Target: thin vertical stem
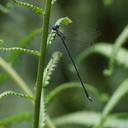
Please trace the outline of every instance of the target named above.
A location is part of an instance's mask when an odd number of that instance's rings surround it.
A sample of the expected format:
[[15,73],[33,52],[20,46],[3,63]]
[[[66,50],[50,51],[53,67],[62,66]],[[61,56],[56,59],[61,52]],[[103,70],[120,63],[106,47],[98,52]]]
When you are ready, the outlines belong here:
[[44,93],[42,88],[43,84],[42,79],[43,81],[43,76],[45,61],[46,52],[47,42],[48,33],[49,21],[50,17],[51,3],[52,0],[46,0],[45,11],[43,22],[43,26],[42,41],[40,47],[40,54],[41,54],[39,58],[38,70],[37,74],[37,78],[36,93],[35,104],[34,117],[33,128],[39,128],[40,108],[40,106],[41,94]]

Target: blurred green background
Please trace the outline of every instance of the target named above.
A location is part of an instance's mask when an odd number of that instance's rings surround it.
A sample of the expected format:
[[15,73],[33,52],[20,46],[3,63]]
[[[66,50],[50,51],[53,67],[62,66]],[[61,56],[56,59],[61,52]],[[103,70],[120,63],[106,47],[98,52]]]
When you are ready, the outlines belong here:
[[[127,24],[128,22],[128,0],[68,0],[70,1],[62,0],[58,0],[53,7],[50,22],[52,25],[56,22],[58,18],[67,16],[72,19],[73,23],[66,28],[65,32],[67,36],[75,40],[80,37],[81,41],[79,42],[86,42],[87,44],[80,43],[74,44],[75,41],[70,41],[68,45],[69,45],[71,51],[74,59],[84,50],[91,46],[91,43],[105,42],[109,42],[109,44],[114,44],[114,42],[119,35]],[[5,47],[11,47],[16,46],[19,41],[20,40],[33,30],[42,26],[42,15],[37,15],[30,10],[14,5],[7,0],[0,0],[0,5],[5,6],[8,2],[10,10],[11,11],[7,12],[0,11],[0,39],[3,39],[5,43],[4,44]],[[94,86],[98,90],[102,93],[106,94],[110,97],[123,80],[127,78],[128,74],[128,70],[122,66],[115,65],[114,71],[111,76],[106,76],[102,73],[108,66],[108,58],[105,57],[99,54],[92,54],[79,65],[78,65],[83,81],[90,85]],[[57,117],[74,112],[83,110],[90,111],[95,111],[102,112],[105,103],[100,101],[99,99],[91,94],[95,100],[92,103],[88,102],[84,95],[81,88],[80,89],[76,88],[67,90],[62,93],[47,107],[47,111],[50,115],[53,118]],[[59,64],[51,79],[50,86],[46,89],[46,93],[50,92],[54,88],[60,84],[67,82],[78,81],[76,74],[70,70],[71,63],[63,47],[61,44],[59,39],[50,46],[48,51],[47,58],[47,63],[51,56],[54,51],[59,50],[63,52],[63,57],[59,63]],[[36,80],[38,59],[35,57],[27,55],[22,55],[19,59],[15,67],[16,70],[29,85],[33,89]],[[14,97],[9,97],[0,101],[0,118],[4,118],[17,113],[21,113],[25,111],[32,111],[33,109],[32,105],[26,100],[19,99]],[[0,92],[7,90],[14,90],[21,91],[15,85],[9,77],[7,80],[0,83]],[[114,109],[113,112],[128,112],[128,104],[127,100],[128,96],[124,97]],[[37,36],[28,47],[32,49],[38,50],[41,38],[40,36]],[[8,126],[8,128],[13,128],[30,127],[31,123],[22,122],[21,124]],[[44,3],[44,0],[40,1],[39,0],[35,1],[31,1],[31,2],[38,6],[42,7]],[[90,32],[96,32],[90,36],[89,40],[83,39],[82,40],[81,35],[85,38],[87,36],[81,34],[84,33],[90,34]],[[9,56],[9,53],[0,52],[0,56],[8,61],[7,57]],[[93,39],[95,35],[98,39],[94,40]],[[75,32],[78,35],[72,36]],[[101,36],[97,36],[99,31]],[[0,69],[0,74],[4,71]],[[123,47],[127,48],[128,44]],[[27,3],[31,0],[26,0]]]

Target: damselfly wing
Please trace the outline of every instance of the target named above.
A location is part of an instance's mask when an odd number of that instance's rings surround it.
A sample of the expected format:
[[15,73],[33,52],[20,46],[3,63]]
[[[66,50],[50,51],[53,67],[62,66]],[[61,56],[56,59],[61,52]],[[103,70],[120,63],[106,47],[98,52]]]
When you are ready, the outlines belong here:
[[56,26],[52,26],[52,30],[54,34],[55,33],[54,39],[55,37],[56,39],[56,35],[59,37],[62,43],[65,48],[65,50],[66,50],[69,57],[74,67],[74,68],[76,71],[77,76],[79,80],[84,91],[86,96],[87,96],[88,100],[92,101],[92,99],[88,93],[86,89],[83,81],[81,77],[77,67],[71,54],[70,50],[67,45],[68,41],[67,37],[66,37],[62,31],[61,32],[59,28],[61,27],[58,25],[54,25]]

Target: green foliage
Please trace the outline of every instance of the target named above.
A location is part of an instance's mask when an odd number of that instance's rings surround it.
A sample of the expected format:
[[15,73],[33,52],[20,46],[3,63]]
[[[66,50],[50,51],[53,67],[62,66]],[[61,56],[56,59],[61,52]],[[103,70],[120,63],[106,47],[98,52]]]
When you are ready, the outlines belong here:
[[[60,18],[56,21],[55,25],[59,25],[62,29],[63,26],[66,26],[70,24],[71,23],[72,23],[71,19],[67,17],[62,17],[64,18]],[[48,36],[47,45],[48,45],[52,44],[55,39],[56,35],[56,32],[55,31],[51,29],[50,34]]]
[[0,57],[0,66],[13,80],[17,85],[18,86],[28,95],[31,96],[33,96],[33,93],[32,92],[26,83],[18,74],[5,60]]
[[16,0],[12,0],[16,5],[26,7],[24,8],[30,9],[36,13],[39,14],[44,14],[44,10],[43,9],[33,5],[34,4],[28,4],[30,3],[23,2]]
[[[46,98],[46,103],[49,103],[57,97],[58,95],[66,90],[77,88],[81,88],[80,83],[76,82],[69,82],[71,83],[66,83],[59,85],[48,94]],[[95,87],[96,86],[88,85],[86,84],[87,89],[93,94],[94,97],[95,95],[95,99],[97,99],[101,101],[102,102],[106,102],[108,99],[108,95],[104,93],[99,92]]]
[[47,45],[53,44],[51,43],[54,41],[56,34],[52,29],[49,35],[48,34]]
[[[30,45],[30,44],[35,37],[40,34],[41,34],[42,30],[42,28],[37,28],[39,29],[34,30],[24,37],[17,43],[17,47],[25,48]],[[12,65],[15,65],[18,59],[19,57],[20,59],[21,53],[16,53],[18,54],[12,53],[11,52],[9,59],[11,61]]]
[[71,19],[67,17],[62,17],[64,18],[59,18],[55,24],[55,25],[59,25],[61,27],[66,26],[72,23],[72,20]]
[[12,5],[10,2],[8,2],[3,6],[4,5],[0,4],[0,11],[2,11],[4,13],[9,13],[12,9],[13,6]]
[[1,119],[0,122],[0,126],[9,126],[13,124],[13,125],[19,123],[26,121],[30,121],[32,118],[32,113],[28,112],[26,112],[21,114],[15,115],[13,115],[4,119]]
[[[37,14],[41,14],[43,16],[43,28],[39,28],[33,31],[32,31],[15,44],[17,45],[13,47],[1,47],[5,40],[0,39],[0,52],[10,52],[6,62],[1,56],[0,59],[0,68],[4,70],[5,73],[0,73],[2,80],[6,73],[15,83],[23,93],[19,93],[12,91],[6,91],[0,94],[0,99],[1,99],[7,96],[15,96],[27,99],[29,99],[35,108],[33,116],[33,112],[29,112],[11,116],[0,120],[0,127],[10,127],[10,125],[18,124],[25,121],[32,121],[32,117],[34,121],[33,128],[42,128],[47,127],[52,128],[61,127],[64,125],[75,125],[87,127],[102,128],[106,127],[113,128],[127,128],[128,124],[128,112],[120,113],[115,113],[114,109],[115,109],[120,102],[123,97],[127,95],[128,89],[128,79],[125,79],[114,92],[113,91],[110,97],[108,93],[101,92],[96,86],[90,84],[86,84],[87,89],[91,92],[92,96],[99,102],[97,108],[100,109],[100,112],[92,111],[85,111],[73,112],[72,114],[68,114],[61,117],[56,118],[53,120],[49,117],[50,113],[46,111],[52,101],[58,97],[61,93],[70,89],[81,88],[80,83],[78,82],[69,82],[61,84],[52,89],[48,94],[46,89],[47,89],[51,79],[59,61],[61,60],[62,53],[57,51],[53,53],[51,59],[47,64],[45,61],[46,55],[48,50],[48,46],[54,42],[56,38],[56,34],[55,31],[51,29],[50,34],[48,34],[49,23],[51,6],[55,5],[56,0],[47,0],[45,7],[44,5],[45,10],[32,4],[16,0],[10,0],[17,5],[24,7],[33,11]],[[78,56],[76,60],[77,64],[79,64],[92,54],[96,54],[97,53],[109,59],[109,68],[104,72],[106,76],[111,75],[113,71],[115,64],[122,66],[124,66],[127,70],[128,66],[128,52],[126,48],[121,48],[128,38],[128,26],[126,26],[122,32],[113,44],[110,44],[110,42],[102,42],[98,43],[91,47],[85,50]],[[34,88],[35,83],[33,83],[33,87],[31,90],[28,83],[15,71],[14,67],[16,63],[22,54],[29,54],[35,56],[39,58],[36,86],[36,91]],[[32,50],[27,48],[36,36],[42,34],[42,40],[40,44],[40,51]],[[60,26],[60,31],[63,31],[63,27],[72,23],[71,19],[67,17],[63,17],[58,19],[55,24]],[[0,4],[0,11],[5,13],[9,13],[12,8],[12,3],[8,2],[5,4]],[[103,0],[105,5],[112,5],[113,0]],[[87,107],[93,106],[95,102],[91,103],[87,103]],[[58,107],[62,106],[65,112],[66,110],[63,104]],[[59,111],[57,106],[57,110],[55,113]],[[77,101],[75,103],[78,107]],[[7,80],[7,76],[5,80]],[[58,75],[58,73],[55,74]]]
[[114,1],[115,0],[103,0],[103,1],[106,6],[110,6]]
[[[54,119],[55,124],[58,126],[69,125],[69,126],[71,125],[75,126],[76,125],[80,127],[80,126],[89,127],[90,127],[97,124],[101,117],[101,114],[97,112],[89,111],[91,112],[87,111],[79,111],[81,112],[77,112],[70,114]],[[106,121],[104,125],[104,127],[111,128],[127,128],[128,122],[128,114],[126,113],[127,114],[123,113],[118,113],[116,114],[110,115],[108,116]]]
[[[125,67],[126,68],[128,68],[128,63],[126,57],[127,59],[128,54],[127,50],[123,48],[121,48],[122,44],[127,40],[128,35],[128,31],[127,26],[126,27],[119,37],[117,39],[114,46],[106,43],[101,43],[94,45],[96,46],[91,47],[85,51],[84,51],[78,56],[76,61],[77,61],[78,64],[85,60],[89,55],[93,53],[97,53],[102,55],[108,58],[110,58],[111,66],[110,64],[110,68],[111,72],[113,68],[115,62]],[[126,78],[122,83],[116,90],[113,94],[109,101],[108,102],[105,106],[101,115],[101,117],[99,121],[98,121],[94,127],[95,128],[102,128],[108,122],[107,119],[110,119],[109,115],[111,111],[115,108],[121,99],[127,94],[128,90],[128,81]],[[123,126],[119,123],[117,127],[121,127]],[[128,125],[124,125],[123,127],[125,127]]]
[[[20,41],[19,42],[17,46],[19,47],[8,47],[10,48],[1,47],[0,50],[4,52],[11,52],[10,59],[11,63],[14,64],[15,64],[17,60],[20,56],[20,55],[24,53],[25,54],[29,54],[33,55],[40,56],[40,53],[38,51],[27,49],[24,47],[28,46],[35,36],[41,33],[42,31],[42,29],[37,29],[32,32]],[[2,98],[6,96],[12,95],[17,96],[18,96],[31,99],[32,101],[33,99],[33,94],[30,89],[29,89],[27,84],[16,72],[4,59],[0,58],[0,66],[5,70],[7,74],[11,76],[11,77],[16,83],[26,94],[22,94],[11,91],[7,91],[2,93],[0,96]],[[62,55],[62,53],[60,52],[55,52],[52,56],[52,57],[47,66],[44,72],[44,82],[46,86],[49,84],[49,81],[54,70]],[[42,94],[41,102],[40,117],[40,127],[43,128],[45,125],[46,116],[45,112],[45,108],[44,95]],[[24,117],[17,120],[15,120],[15,118],[19,118],[17,115],[16,117],[12,117],[8,119],[5,119],[1,120],[1,124],[8,124],[12,123],[12,125],[15,121],[18,122],[21,120],[21,122],[24,118]],[[54,37],[53,38],[49,40],[52,41],[53,41]],[[3,40],[1,40],[1,43],[3,43]],[[16,53],[13,53],[14,52]]]
[[12,95],[12,96],[16,96],[25,98],[31,100],[32,100],[34,99],[30,96],[20,93],[19,93],[12,91],[6,91],[0,94],[0,99],[4,98],[4,97]]
[[[77,57],[76,61],[78,64],[85,60],[88,56],[95,53],[100,54],[105,57],[106,57],[110,59],[112,54],[113,46],[113,45],[106,43],[102,42],[102,43],[97,44],[92,47],[91,47],[88,49],[84,51]],[[122,48],[120,48],[117,54],[117,56],[115,56],[115,59],[116,63],[120,65],[126,67],[124,68],[128,68],[128,63],[127,59],[128,53],[126,49]]]
[[102,117],[99,122],[95,127],[95,128],[99,128],[103,126],[103,124],[105,121],[110,112],[115,108],[113,107],[117,107],[116,106],[119,102],[128,92],[128,80],[127,78],[124,82],[123,80],[123,84],[122,82],[121,84],[116,90],[113,94],[109,101],[104,108],[103,112],[102,113]]
[[52,5],[55,4],[56,0],[52,0]]
[[57,65],[62,55],[62,53],[60,52],[55,52],[52,56],[52,57],[48,64],[47,65],[47,66],[44,71],[43,84],[45,88],[47,85],[48,85],[51,78],[51,76]]
[[14,47],[10,48],[0,48],[0,51],[11,52],[17,52],[24,53],[36,56],[40,56],[40,55],[39,51],[38,51],[27,49],[22,48],[18,47]]
[[115,42],[112,52],[111,58],[109,64],[109,69],[107,69],[103,72],[107,75],[111,75],[113,71],[115,60],[116,57],[118,52],[124,43],[127,41],[128,37],[128,26],[126,26],[121,34],[117,39]]
[[[16,47],[25,48],[29,45],[30,45],[30,44],[35,37],[40,34],[41,34],[42,30],[42,28],[39,28],[31,32],[27,35],[24,37],[18,42]],[[13,52],[10,53],[9,58],[8,57],[10,64],[11,62],[11,65],[15,66],[17,61],[18,61],[22,54],[23,53],[27,53],[25,52],[20,52],[18,51],[17,53]],[[7,73],[1,73],[0,76],[0,82],[6,81],[5,80],[9,77],[5,74]],[[29,53],[36,53],[36,55],[38,55],[40,54],[36,51],[30,51],[29,49]],[[2,39],[0,44],[3,44],[4,42]],[[22,51],[24,51],[23,49]]]
[[0,44],[1,46],[4,42],[4,40],[0,39]]

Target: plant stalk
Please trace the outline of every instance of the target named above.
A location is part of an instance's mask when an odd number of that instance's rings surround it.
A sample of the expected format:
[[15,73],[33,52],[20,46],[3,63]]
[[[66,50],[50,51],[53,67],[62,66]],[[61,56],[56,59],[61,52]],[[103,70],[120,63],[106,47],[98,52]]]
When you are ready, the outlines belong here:
[[49,23],[50,15],[51,5],[51,1],[53,0],[46,0],[45,11],[45,13],[43,19],[43,25],[42,40],[40,46],[40,54],[38,66],[37,78],[36,87],[36,91],[35,104],[34,115],[33,128],[39,128],[39,122],[40,116],[39,118],[40,114],[40,108],[41,94],[45,93],[44,92],[42,88],[43,86],[43,81],[42,83],[43,77],[43,76],[45,65],[44,67],[45,63],[46,50],[47,44],[48,31]]

